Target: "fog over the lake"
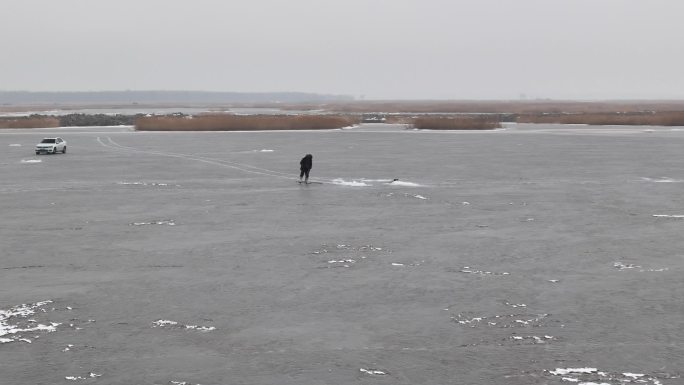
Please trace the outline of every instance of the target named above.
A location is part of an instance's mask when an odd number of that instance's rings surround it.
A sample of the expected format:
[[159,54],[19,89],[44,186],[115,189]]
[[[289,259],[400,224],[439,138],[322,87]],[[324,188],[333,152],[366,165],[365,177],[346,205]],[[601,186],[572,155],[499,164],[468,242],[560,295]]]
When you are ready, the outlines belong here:
[[260,92],[294,91],[353,95],[370,99],[499,99],[544,98],[598,99],[615,98],[684,98],[684,51],[682,47],[684,2],[680,0],[294,0],[141,0],[4,0],[2,6],[3,21],[0,25],[3,53],[0,63],[0,90],[55,91],[136,90],[190,90]]

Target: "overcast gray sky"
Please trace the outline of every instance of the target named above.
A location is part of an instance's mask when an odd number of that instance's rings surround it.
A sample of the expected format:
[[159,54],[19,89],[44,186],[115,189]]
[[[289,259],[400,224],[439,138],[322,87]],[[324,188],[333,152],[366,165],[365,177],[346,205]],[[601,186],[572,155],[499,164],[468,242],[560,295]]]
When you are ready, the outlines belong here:
[[289,91],[348,94],[369,99],[517,99],[523,95],[529,98],[684,98],[684,0],[2,0],[0,30],[2,53],[0,60],[0,90],[59,91],[121,90],[190,90],[258,92]]

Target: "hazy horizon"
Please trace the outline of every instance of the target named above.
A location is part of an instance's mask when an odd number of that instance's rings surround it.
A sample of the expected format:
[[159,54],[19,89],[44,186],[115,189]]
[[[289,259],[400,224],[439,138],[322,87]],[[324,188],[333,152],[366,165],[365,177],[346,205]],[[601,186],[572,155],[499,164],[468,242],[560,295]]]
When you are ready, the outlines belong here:
[[273,0],[237,1],[200,0],[190,3],[173,0],[69,1],[27,0],[4,3],[6,19],[0,26],[7,59],[0,61],[0,89],[7,91],[58,92],[143,91],[184,91],[265,93],[295,92],[350,96],[368,100],[500,100],[539,99],[568,100],[609,100],[684,99],[684,78],[680,74],[684,59],[678,43],[684,27],[678,19],[684,10],[684,3],[674,0],[601,0],[518,1],[472,0],[408,0],[400,3],[387,0],[296,0],[285,2]]
[[[64,97],[68,98],[70,94],[78,94],[88,96],[98,96],[98,94],[110,94],[123,95],[128,93],[137,94],[173,94],[226,95],[235,95],[235,100],[219,101],[215,103],[257,103],[261,102],[268,103],[279,102],[288,103],[288,100],[270,99],[266,97],[283,95],[294,97],[292,103],[311,102],[405,102],[409,103],[414,102],[505,102],[570,102],[615,102],[619,103],[642,102],[684,102],[684,97],[664,98],[655,97],[635,98],[624,97],[620,98],[519,98],[394,98],[360,98],[354,95],[350,95],[327,93],[312,93],[296,91],[268,92],[245,92],[223,91],[189,90],[96,90],[84,91],[80,90],[66,91],[56,90],[52,91],[0,90],[0,103],[10,94],[23,94],[30,99],[32,95],[54,95],[59,99]],[[167,97],[157,102],[183,103],[193,101],[184,99],[175,99]],[[259,99],[240,98],[249,95],[263,97]],[[59,103],[59,100],[46,100],[47,103]],[[130,102],[113,100],[112,103]],[[309,100],[304,96],[312,96]],[[22,100],[15,102],[21,104]],[[158,101],[149,101],[153,103]]]

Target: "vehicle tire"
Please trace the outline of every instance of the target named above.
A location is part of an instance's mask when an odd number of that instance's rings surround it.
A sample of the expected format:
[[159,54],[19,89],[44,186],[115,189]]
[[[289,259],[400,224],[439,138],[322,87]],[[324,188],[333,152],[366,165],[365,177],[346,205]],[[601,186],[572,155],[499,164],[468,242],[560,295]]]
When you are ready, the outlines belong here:
[[63,154],[65,154],[67,150],[67,147],[65,146],[62,151]]
[[41,153],[38,151],[36,151],[35,154],[38,155]]

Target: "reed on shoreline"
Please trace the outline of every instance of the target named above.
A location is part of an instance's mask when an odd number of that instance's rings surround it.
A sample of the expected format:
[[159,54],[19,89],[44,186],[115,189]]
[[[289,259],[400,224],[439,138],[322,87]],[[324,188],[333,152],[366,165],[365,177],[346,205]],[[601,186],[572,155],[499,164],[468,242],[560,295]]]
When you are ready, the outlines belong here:
[[420,117],[413,119],[412,127],[419,129],[442,130],[489,130],[499,128],[501,127],[500,121],[495,117],[480,115],[478,116],[460,116],[446,117],[442,116],[434,117]]
[[45,128],[60,127],[60,119],[56,117],[34,117],[28,116],[30,117],[4,118],[0,118],[0,129],[14,129]]
[[358,124],[359,119],[351,116],[331,115],[205,115],[177,117],[169,116],[154,116],[137,118],[134,129],[141,131],[250,131],[273,130],[320,130],[341,128]]
[[567,114],[539,114],[521,115],[516,119],[520,123],[545,123],[568,124],[607,125],[631,125],[654,126],[684,126],[684,111],[671,111],[667,112],[653,112],[631,113],[589,113]]

